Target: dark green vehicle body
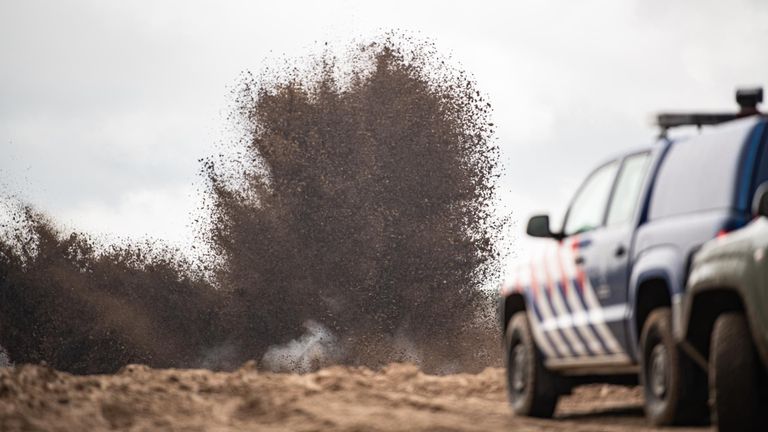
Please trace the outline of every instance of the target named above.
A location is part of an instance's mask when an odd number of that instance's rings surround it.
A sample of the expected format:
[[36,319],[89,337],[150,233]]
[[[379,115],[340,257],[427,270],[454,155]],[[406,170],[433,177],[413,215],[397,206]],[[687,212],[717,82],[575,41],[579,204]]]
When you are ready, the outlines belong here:
[[693,261],[688,282],[688,293],[681,307],[681,318],[675,331],[678,338],[686,349],[703,367],[707,367],[711,332],[716,320],[722,313],[733,312],[743,312],[748,322],[754,345],[764,368],[768,370],[768,217],[760,216],[743,228],[727,234],[723,234],[702,246]]

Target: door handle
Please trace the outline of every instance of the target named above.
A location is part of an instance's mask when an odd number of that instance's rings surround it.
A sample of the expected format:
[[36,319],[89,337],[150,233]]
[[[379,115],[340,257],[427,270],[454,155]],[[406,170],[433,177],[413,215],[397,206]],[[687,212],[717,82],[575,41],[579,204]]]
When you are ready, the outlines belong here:
[[624,245],[619,245],[615,251],[615,256],[617,257],[621,257],[626,253],[626,249]]

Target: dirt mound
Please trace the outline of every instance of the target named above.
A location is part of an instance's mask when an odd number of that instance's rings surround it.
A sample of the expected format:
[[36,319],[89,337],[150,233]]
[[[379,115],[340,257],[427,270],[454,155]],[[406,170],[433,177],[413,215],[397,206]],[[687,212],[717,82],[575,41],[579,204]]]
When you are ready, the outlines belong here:
[[223,431],[263,430],[268,431],[478,431],[501,430],[530,431],[647,431],[642,415],[639,389],[606,386],[590,386],[578,389],[575,394],[563,400],[558,411],[559,420],[547,421],[512,417],[505,399],[504,370],[491,367],[477,374],[429,376],[410,364],[392,364],[378,371],[360,367],[331,367],[304,375],[260,373],[252,362],[231,373],[213,372],[206,370],[158,370],[139,365],[128,365],[115,375],[74,376],[42,366],[23,366],[0,369],[0,431],[146,430]]

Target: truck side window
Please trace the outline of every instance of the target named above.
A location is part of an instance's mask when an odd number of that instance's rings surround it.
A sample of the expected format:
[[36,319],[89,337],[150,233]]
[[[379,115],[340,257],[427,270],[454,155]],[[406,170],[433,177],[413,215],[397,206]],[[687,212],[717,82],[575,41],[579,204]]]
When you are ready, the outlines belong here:
[[609,208],[606,225],[617,225],[629,222],[631,221],[636,209],[643,182],[647,172],[650,160],[650,156],[648,152],[629,156],[624,161],[618,177]]
[[618,162],[613,161],[597,169],[585,182],[575,198],[568,212],[566,222],[564,228],[564,234],[567,236],[591,230],[602,225],[608,199],[609,195],[618,167]]

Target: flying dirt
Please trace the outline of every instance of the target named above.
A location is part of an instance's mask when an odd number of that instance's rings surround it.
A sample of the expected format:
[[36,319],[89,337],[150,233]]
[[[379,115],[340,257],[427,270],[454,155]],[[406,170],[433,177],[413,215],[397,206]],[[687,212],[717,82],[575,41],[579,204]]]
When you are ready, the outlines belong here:
[[[12,223],[0,228],[0,342],[14,364],[46,362],[57,369],[74,373],[110,373],[131,362],[157,367],[203,367],[228,371],[253,358],[264,368],[303,370],[331,364],[382,366],[394,361],[409,361],[435,372],[475,371],[499,362],[498,339],[494,332],[494,295],[482,289],[495,281],[497,227],[492,210],[498,159],[490,118],[491,108],[466,73],[455,69],[429,44],[390,34],[375,41],[354,46],[344,58],[327,51],[314,58],[291,60],[256,75],[245,74],[234,92],[232,126],[243,133],[239,141],[222,145],[221,155],[201,160],[203,181],[199,243],[209,252],[197,262],[160,242],[104,244],[83,233],[69,232],[29,205],[10,206]],[[311,341],[313,349],[304,349],[301,341]],[[325,338],[314,337],[320,327]]]

